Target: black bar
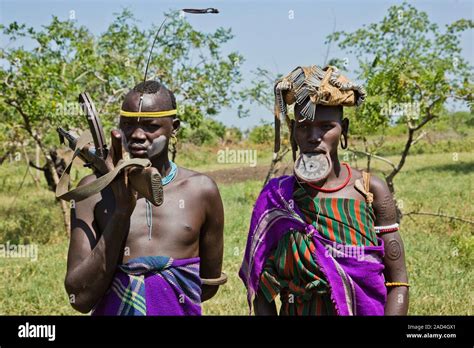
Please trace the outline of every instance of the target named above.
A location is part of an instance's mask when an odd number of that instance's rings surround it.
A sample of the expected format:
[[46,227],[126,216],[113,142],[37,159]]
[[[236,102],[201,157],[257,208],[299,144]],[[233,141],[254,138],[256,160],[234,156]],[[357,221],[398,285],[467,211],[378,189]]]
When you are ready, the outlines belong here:
[[[399,345],[430,346],[447,345],[451,347],[463,345],[473,346],[473,317],[457,317],[453,316],[435,317],[414,316],[404,317],[263,317],[247,316],[159,317],[104,317],[76,316],[56,317],[33,316],[17,317],[0,317],[0,344],[1,348],[22,344],[46,345],[57,344],[129,344],[134,347],[138,344],[153,344],[160,346],[167,344],[219,344],[223,345],[232,344],[246,345],[253,344],[283,344],[289,347],[300,346],[316,346],[320,344],[341,345]],[[44,338],[19,337],[19,327],[28,323],[30,330],[32,325],[55,325],[55,341]],[[434,338],[434,334],[455,334],[457,337],[448,337]],[[406,335],[420,334],[419,338],[410,338]]]

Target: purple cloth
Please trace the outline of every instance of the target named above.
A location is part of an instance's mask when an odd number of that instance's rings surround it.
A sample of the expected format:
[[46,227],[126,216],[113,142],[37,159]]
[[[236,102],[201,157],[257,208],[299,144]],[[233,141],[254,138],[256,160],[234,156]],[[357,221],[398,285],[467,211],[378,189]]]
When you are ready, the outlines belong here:
[[118,268],[110,288],[94,309],[92,315],[114,315],[141,316],[145,315],[166,316],[201,315],[201,282],[199,274],[199,257],[187,259],[174,259],[162,256],[146,256],[132,259]]
[[252,216],[244,259],[239,274],[247,289],[247,295],[250,311],[252,306],[252,302],[258,290],[261,275],[267,258],[285,233],[293,230],[309,234],[315,246],[314,259],[319,266],[329,285],[332,301],[338,315],[383,315],[386,301],[386,288],[384,282],[382,257],[384,253],[383,241],[379,238],[379,246],[356,246],[362,249],[357,258],[339,252],[346,246],[326,239],[319,234],[313,225],[309,225],[304,221],[303,216],[292,198],[295,181],[294,176],[284,176],[271,180],[264,188],[256,202]]

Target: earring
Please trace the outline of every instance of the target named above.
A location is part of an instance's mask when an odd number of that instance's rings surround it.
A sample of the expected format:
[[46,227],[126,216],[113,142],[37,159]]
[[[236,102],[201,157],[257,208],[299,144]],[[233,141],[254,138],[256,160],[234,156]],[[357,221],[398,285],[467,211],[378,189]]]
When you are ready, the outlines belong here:
[[[347,137],[344,135],[342,135],[340,141],[341,147],[342,149],[346,149],[347,147]],[[344,143],[343,141],[344,138]]]
[[175,134],[174,133],[171,137],[170,143],[173,145],[176,145],[178,140]]

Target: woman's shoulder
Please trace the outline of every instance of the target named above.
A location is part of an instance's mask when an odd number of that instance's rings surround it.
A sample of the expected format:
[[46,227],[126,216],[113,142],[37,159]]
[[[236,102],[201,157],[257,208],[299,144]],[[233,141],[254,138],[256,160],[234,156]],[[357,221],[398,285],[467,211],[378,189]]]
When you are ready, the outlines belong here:
[[385,180],[372,173],[364,175],[364,171],[358,170],[353,170],[353,175],[356,180],[369,180],[369,191],[373,196],[373,200],[372,204],[374,211],[377,225],[388,225],[396,222],[397,214],[395,201],[391,192]]
[[354,182],[358,180],[362,181],[363,184],[366,185],[366,180],[370,181],[369,182],[369,191],[375,194],[375,192],[381,193],[386,192],[390,192],[389,188],[384,179],[380,178],[377,174],[363,170],[357,169],[351,167],[352,177]]

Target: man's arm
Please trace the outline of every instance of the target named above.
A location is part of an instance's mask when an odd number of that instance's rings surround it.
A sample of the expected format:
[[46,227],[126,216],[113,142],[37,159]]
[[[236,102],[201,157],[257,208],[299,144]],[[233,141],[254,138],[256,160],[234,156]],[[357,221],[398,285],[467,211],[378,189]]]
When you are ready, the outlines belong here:
[[[210,178],[203,176],[201,180],[204,193],[204,197],[206,201],[206,211],[205,222],[201,230],[199,242],[200,270],[200,277],[208,279],[221,277],[223,254],[223,238],[224,216],[223,206],[220,194],[216,184]],[[219,286],[211,285],[203,285],[201,299],[203,302],[211,298],[217,293]]]
[[[136,201],[136,194],[126,182],[123,172],[110,184],[114,195],[115,207],[104,231],[100,235],[94,228],[94,207],[100,199],[100,193],[75,203],[75,207],[71,212],[71,234],[65,283],[65,287],[70,299],[72,307],[83,313],[88,313],[106,292],[114,276],[119,259],[122,254],[122,249],[129,232],[130,217],[135,207]],[[121,158],[121,146],[120,135],[112,131],[112,150],[107,163],[109,170],[113,168]],[[93,175],[81,179],[80,186],[96,179]]]
[[[385,267],[384,273],[386,282],[399,282],[408,283],[403,242],[398,231],[394,232],[382,233],[380,236],[384,242],[384,247],[385,255],[383,260]],[[376,218],[375,223],[376,226],[385,226],[397,223],[397,215],[395,203],[386,183],[380,179],[372,177],[370,186],[371,190],[374,194],[374,200],[373,204]],[[387,302],[385,308],[385,315],[407,315],[409,298],[408,287],[404,286],[387,287]]]
[[[75,208],[71,210],[71,236],[68,254],[67,270],[65,282],[65,287],[68,294],[73,308],[83,313],[88,313],[106,292],[115,273],[124,241],[128,235],[130,214],[119,211],[114,211],[105,229],[101,235],[94,228],[94,207],[99,199],[98,194],[76,203]],[[92,181],[91,177],[86,177],[78,184],[80,186]]]

